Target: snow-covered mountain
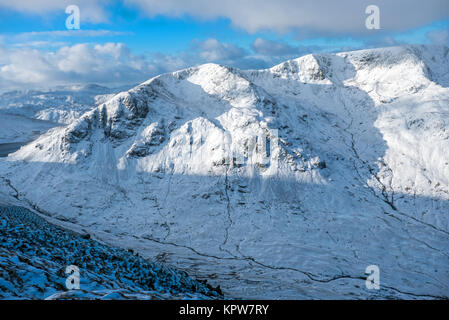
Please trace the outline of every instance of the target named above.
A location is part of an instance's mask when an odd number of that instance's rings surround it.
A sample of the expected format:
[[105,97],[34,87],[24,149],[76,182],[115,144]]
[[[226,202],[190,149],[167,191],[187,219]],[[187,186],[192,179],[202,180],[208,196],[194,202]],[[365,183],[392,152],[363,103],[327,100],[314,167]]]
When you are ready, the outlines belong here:
[[97,105],[102,103],[109,99],[116,93],[124,90],[130,87],[112,88],[108,88],[94,84],[84,85],[61,86],[46,90],[19,90],[6,92],[0,95],[0,110],[10,114],[19,115],[35,119],[48,121],[60,124],[68,124]]
[[[53,128],[0,163],[1,192],[61,222],[81,226],[96,237],[117,246],[131,247],[145,257],[165,256],[163,261],[189,271],[195,276],[214,279],[228,296],[256,298],[448,298],[449,292],[449,48],[430,46],[407,46],[333,54],[313,54],[286,62],[267,70],[245,71],[213,64],[208,64],[156,77],[97,106],[66,127]],[[365,286],[365,268],[370,265],[380,266],[381,290],[368,290]]]
[[[92,110],[96,106],[106,101],[115,95],[115,93],[131,88],[129,86],[125,86],[117,88],[109,88],[93,84],[87,85],[60,86],[46,90],[19,90],[6,92],[0,95],[0,156],[3,156],[2,149],[4,143],[20,145],[29,142],[53,127],[66,125],[72,122],[88,111]],[[7,144],[4,156],[9,152],[9,149],[14,150],[16,147],[9,148]]]

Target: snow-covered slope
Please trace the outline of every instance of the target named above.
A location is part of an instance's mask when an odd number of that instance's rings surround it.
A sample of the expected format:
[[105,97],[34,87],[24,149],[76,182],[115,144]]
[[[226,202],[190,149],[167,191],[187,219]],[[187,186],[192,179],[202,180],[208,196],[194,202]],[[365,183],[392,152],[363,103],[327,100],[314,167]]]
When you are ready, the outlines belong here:
[[[246,71],[210,64],[156,77],[99,105],[65,128],[54,128],[0,163],[1,191],[54,218],[81,226],[99,238],[124,247],[132,247],[146,257],[154,257],[163,252],[165,261],[201,277],[215,278],[229,296],[251,298],[440,298],[449,296],[449,49],[445,47],[410,46],[331,54],[313,54],[286,62],[267,70]],[[379,265],[381,273],[381,291],[365,289],[365,267]]]
[[[206,283],[194,281],[187,274],[156,263],[148,262],[131,252],[120,249],[108,247],[90,239],[89,234],[79,234],[52,225],[28,210],[18,207],[0,205],[0,299],[210,299],[222,297],[217,291]],[[65,272],[68,266],[75,266],[79,268],[80,286],[79,290],[68,290],[65,285],[68,276]]]

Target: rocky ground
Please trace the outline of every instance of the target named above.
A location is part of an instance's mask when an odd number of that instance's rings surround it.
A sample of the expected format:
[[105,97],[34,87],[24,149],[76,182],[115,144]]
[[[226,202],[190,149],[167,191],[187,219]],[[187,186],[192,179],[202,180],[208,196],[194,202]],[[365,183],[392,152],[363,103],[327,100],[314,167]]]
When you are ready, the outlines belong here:
[[[54,226],[32,212],[23,208],[10,206],[0,206],[0,299],[215,299],[221,297],[219,290],[211,287],[205,282],[195,281],[185,273],[163,265],[145,260],[132,252],[107,246],[90,239],[89,234],[80,234]],[[71,275],[65,273],[66,266],[76,265],[80,271],[80,290],[70,290],[66,289],[66,279]]]

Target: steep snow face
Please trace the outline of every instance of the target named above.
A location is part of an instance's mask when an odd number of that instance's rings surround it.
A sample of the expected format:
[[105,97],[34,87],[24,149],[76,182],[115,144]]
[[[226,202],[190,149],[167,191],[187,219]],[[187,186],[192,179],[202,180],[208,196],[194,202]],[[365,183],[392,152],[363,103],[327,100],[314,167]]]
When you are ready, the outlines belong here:
[[[156,77],[99,105],[66,127],[53,129],[0,163],[3,184],[0,191],[54,218],[82,226],[101,239],[107,239],[117,245],[132,247],[145,256],[154,257],[164,251],[164,261],[189,270],[198,276],[216,279],[228,295],[247,298],[386,298],[439,298],[449,296],[449,197],[448,48],[413,46],[331,54],[314,54],[286,62],[267,70],[246,71],[210,64]],[[381,269],[381,291],[365,289],[365,268],[373,263]]]

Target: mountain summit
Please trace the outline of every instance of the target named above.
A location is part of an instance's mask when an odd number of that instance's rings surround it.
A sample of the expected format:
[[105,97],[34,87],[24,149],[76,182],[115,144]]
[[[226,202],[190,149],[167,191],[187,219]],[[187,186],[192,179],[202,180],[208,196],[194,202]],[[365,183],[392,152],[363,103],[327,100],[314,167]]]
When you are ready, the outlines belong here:
[[[214,64],[208,64],[155,77],[126,92],[119,93],[64,127],[53,128],[0,163],[0,176],[4,177],[0,191],[65,225],[81,226],[99,239],[135,250],[145,256],[188,270],[192,275],[216,280],[227,296],[250,298],[445,298],[449,295],[449,48],[434,46],[409,46],[366,50],[334,54],[313,54],[285,62],[270,69],[245,71]],[[365,289],[365,270],[370,265],[379,265],[382,290]]]

